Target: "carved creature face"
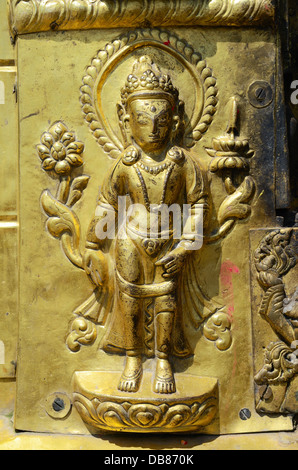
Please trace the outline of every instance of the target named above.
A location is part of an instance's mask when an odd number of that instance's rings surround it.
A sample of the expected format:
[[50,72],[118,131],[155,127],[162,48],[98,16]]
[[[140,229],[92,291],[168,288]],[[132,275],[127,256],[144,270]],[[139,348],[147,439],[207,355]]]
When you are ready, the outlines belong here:
[[151,152],[162,151],[169,141],[174,127],[175,118],[172,104],[166,99],[146,98],[144,99],[136,99],[130,102],[128,106],[128,112],[127,119],[130,129],[132,137],[142,150],[146,152]]

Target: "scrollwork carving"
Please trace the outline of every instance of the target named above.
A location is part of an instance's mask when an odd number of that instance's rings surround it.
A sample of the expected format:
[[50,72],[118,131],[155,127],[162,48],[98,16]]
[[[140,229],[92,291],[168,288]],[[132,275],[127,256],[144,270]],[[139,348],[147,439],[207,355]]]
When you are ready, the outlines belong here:
[[[286,274],[294,267],[297,261],[296,256],[290,244],[292,233],[292,229],[282,229],[270,232],[261,242],[255,253],[254,259],[256,268],[258,273],[257,277],[260,284],[265,291],[261,304],[259,312],[270,324],[273,329],[285,339],[289,345],[296,339],[295,334],[296,325],[295,318],[291,319],[291,311],[284,312],[284,301],[286,297],[285,288],[282,277]],[[294,325],[291,321],[294,320]]]
[[146,403],[136,403],[126,402],[116,403],[113,401],[102,401],[96,398],[91,399],[79,393],[74,393],[74,403],[83,419],[90,425],[101,430],[115,430],[141,432],[146,432],[146,430],[155,431],[177,432],[185,430],[196,430],[211,423],[215,416],[217,411],[217,397],[209,397],[201,402],[172,404],[164,403],[160,404]]
[[95,324],[89,320],[88,320],[83,317],[77,316],[73,321],[71,325],[70,332],[67,338],[66,343],[69,349],[73,352],[78,352],[82,345],[93,344],[97,337],[97,330]]
[[206,338],[210,340],[215,342],[217,348],[222,351],[228,350],[232,343],[231,326],[231,321],[227,314],[222,311],[218,311],[210,317],[204,325],[203,331]]
[[296,351],[297,344],[293,344],[292,348],[288,346],[283,342],[271,342],[265,350],[265,357],[264,366],[255,377],[255,382],[259,385],[268,385],[284,383],[288,383],[298,372],[298,364],[297,357],[292,353]]
[[[287,389],[298,372],[298,344],[297,337],[298,333],[297,322],[298,317],[296,305],[297,299],[297,289],[291,297],[287,298],[283,277],[297,264],[297,257],[294,246],[291,242],[295,230],[288,228],[273,230],[263,238],[255,252],[254,259],[259,284],[265,292],[263,296],[259,310],[259,314],[268,322],[273,330],[283,341],[271,342],[265,350],[264,365],[260,371],[255,375],[255,382],[261,390],[266,389],[260,395],[260,399],[256,406],[258,410],[266,412],[287,412],[287,405],[283,404]],[[279,396],[274,406],[271,403],[276,389]]]
[[149,21],[152,26],[209,25],[238,26],[272,23],[274,15],[274,7],[271,0],[241,0],[237,2],[230,0],[199,0],[185,0],[178,2],[174,0],[142,0],[135,2],[88,0],[11,0],[9,4],[10,8],[10,27],[13,35],[52,30],[59,30],[88,29],[122,27],[139,27]]

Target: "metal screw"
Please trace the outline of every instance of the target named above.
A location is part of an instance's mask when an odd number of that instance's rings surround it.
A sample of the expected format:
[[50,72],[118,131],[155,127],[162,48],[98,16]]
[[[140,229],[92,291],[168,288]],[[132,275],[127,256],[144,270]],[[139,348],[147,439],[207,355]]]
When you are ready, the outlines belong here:
[[260,87],[256,89],[255,93],[256,99],[260,102],[264,101],[266,98],[266,90],[263,88]]
[[52,406],[54,410],[54,411],[59,412],[65,409],[65,404],[63,400],[60,398],[58,397],[53,401]]
[[251,418],[251,413],[249,409],[248,408],[244,408],[240,410],[239,415],[240,419],[245,420],[247,420]]
[[257,108],[263,108],[268,106],[272,102],[273,98],[273,90],[270,84],[265,81],[257,80],[251,84],[248,90],[248,97],[251,105]]

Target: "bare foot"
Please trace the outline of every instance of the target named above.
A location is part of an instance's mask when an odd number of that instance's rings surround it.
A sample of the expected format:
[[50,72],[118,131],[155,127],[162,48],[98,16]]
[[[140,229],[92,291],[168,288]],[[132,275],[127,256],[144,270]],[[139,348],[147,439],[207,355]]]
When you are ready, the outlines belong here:
[[156,373],[154,381],[154,392],[163,394],[167,394],[174,393],[176,389],[174,377],[171,366],[168,360],[164,359],[157,358],[156,369]]
[[141,380],[142,374],[142,358],[139,356],[126,356],[126,363],[125,368],[122,374],[118,385],[118,389],[122,391],[131,392],[136,392],[139,388]]

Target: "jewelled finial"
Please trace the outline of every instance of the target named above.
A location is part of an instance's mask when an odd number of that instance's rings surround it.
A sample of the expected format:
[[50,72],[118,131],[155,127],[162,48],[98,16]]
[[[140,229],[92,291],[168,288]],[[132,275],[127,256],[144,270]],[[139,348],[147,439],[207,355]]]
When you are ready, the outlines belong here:
[[236,136],[239,132],[237,123],[239,118],[239,110],[237,101],[235,97],[232,97],[230,104],[230,113],[228,126],[225,136],[213,139],[212,144],[213,148],[206,148],[207,153],[213,158],[208,169],[212,172],[217,172],[218,170],[229,169],[248,169],[249,167],[248,160],[254,155],[254,151],[250,149],[249,141]]

